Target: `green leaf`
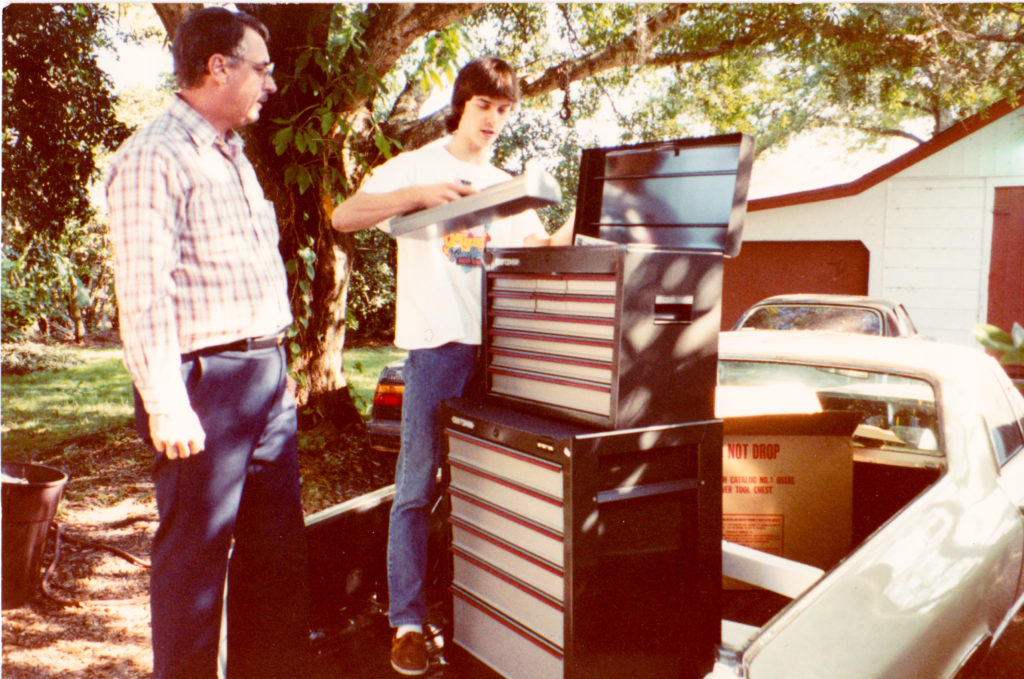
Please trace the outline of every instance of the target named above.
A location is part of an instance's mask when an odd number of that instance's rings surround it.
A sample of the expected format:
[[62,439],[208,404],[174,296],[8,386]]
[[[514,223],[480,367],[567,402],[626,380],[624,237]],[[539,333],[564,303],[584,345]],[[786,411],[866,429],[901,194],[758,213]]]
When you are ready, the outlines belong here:
[[299,167],[297,173],[296,182],[299,188],[300,194],[304,194],[307,189],[313,184],[313,177],[307,168],[303,167]]
[[312,55],[312,49],[304,49],[299,55],[295,63],[295,72],[298,73],[302,72],[306,67]]
[[320,116],[320,120],[321,134],[326,137],[329,133],[334,124],[336,116],[332,111],[325,111]]
[[1007,332],[996,326],[989,324],[978,324],[973,328],[972,332],[978,342],[988,349],[1001,354],[1014,350],[1014,342],[1012,337]]
[[1005,365],[1024,365],[1024,350],[1020,349],[1014,349],[1007,352],[1000,358],[1000,364]]
[[273,143],[275,150],[278,155],[282,155],[292,141],[294,134],[294,128],[290,126],[281,129],[273,136]]
[[390,158],[392,154],[391,144],[389,142],[388,138],[382,133],[378,131],[374,137],[374,143],[377,148],[385,158]]

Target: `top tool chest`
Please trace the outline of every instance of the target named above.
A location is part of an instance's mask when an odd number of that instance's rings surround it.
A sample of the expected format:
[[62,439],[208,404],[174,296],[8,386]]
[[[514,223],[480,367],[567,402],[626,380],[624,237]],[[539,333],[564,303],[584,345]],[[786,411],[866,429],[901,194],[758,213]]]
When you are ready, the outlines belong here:
[[486,252],[483,333],[486,392],[516,407],[612,429],[712,419],[721,305],[722,257],[738,253],[754,144],[747,135],[731,135],[583,151],[575,233],[592,246],[494,249]]
[[487,394],[505,400],[510,406],[611,429],[712,419],[720,313],[722,262],[721,254],[637,248],[613,245],[596,247],[496,249],[486,276],[483,349]]

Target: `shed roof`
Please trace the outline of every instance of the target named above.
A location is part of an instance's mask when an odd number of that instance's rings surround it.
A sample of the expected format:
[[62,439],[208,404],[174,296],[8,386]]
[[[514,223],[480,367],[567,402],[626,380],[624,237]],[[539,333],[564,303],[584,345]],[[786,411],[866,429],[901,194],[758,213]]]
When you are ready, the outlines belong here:
[[747,211],[756,211],[846,197],[856,195],[882,182],[900,172],[1024,106],[1024,88],[1016,93],[963,120],[936,134],[933,138],[889,162],[850,182],[831,186],[749,200]]

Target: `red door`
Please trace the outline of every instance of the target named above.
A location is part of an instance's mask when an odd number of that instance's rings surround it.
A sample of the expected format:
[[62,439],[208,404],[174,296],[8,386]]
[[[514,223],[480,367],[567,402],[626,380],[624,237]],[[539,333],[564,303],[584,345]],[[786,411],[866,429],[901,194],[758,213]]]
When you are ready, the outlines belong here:
[[995,201],[992,242],[992,251],[988,287],[988,305],[987,322],[1009,331],[1015,321],[1024,325],[1024,231],[1024,187],[1001,187],[995,189]]
[[[995,197],[992,242],[988,291],[987,322],[1010,332],[1014,322],[1024,325],[1024,236],[1024,186],[1018,187],[1000,187],[995,189]],[[1007,368],[1011,375],[1024,376],[1024,367]]]

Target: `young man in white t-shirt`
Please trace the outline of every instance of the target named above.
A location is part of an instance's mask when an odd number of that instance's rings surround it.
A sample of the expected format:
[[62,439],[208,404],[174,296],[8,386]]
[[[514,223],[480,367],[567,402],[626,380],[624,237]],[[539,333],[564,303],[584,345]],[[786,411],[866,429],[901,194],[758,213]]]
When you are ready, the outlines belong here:
[[[432,227],[398,237],[396,345],[409,351],[403,373],[405,384],[400,455],[396,467],[396,492],[390,519],[387,563],[390,601],[389,619],[396,632],[391,651],[392,667],[404,675],[423,675],[429,664],[423,629],[426,619],[425,582],[429,512],[436,496],[436,473],[440,463],[439,407],[443,400],[461,395],[471,377],[481,339],[482,256],[484,248],[570,244],[570,221],[549,238],[534,211],[442,236],[424,236]],[[512,177],[489,163],[492,148],[520,96],[515,72],[504,60],[488,57],[469,62],[456,78],[447,127],[452,136],[432,145],[399,155],[377,168],[358,193],[336,207],[331,219],[335,229],[348,232],[375,226],[387,232],[390,218],[418,209],[438,206]]]

